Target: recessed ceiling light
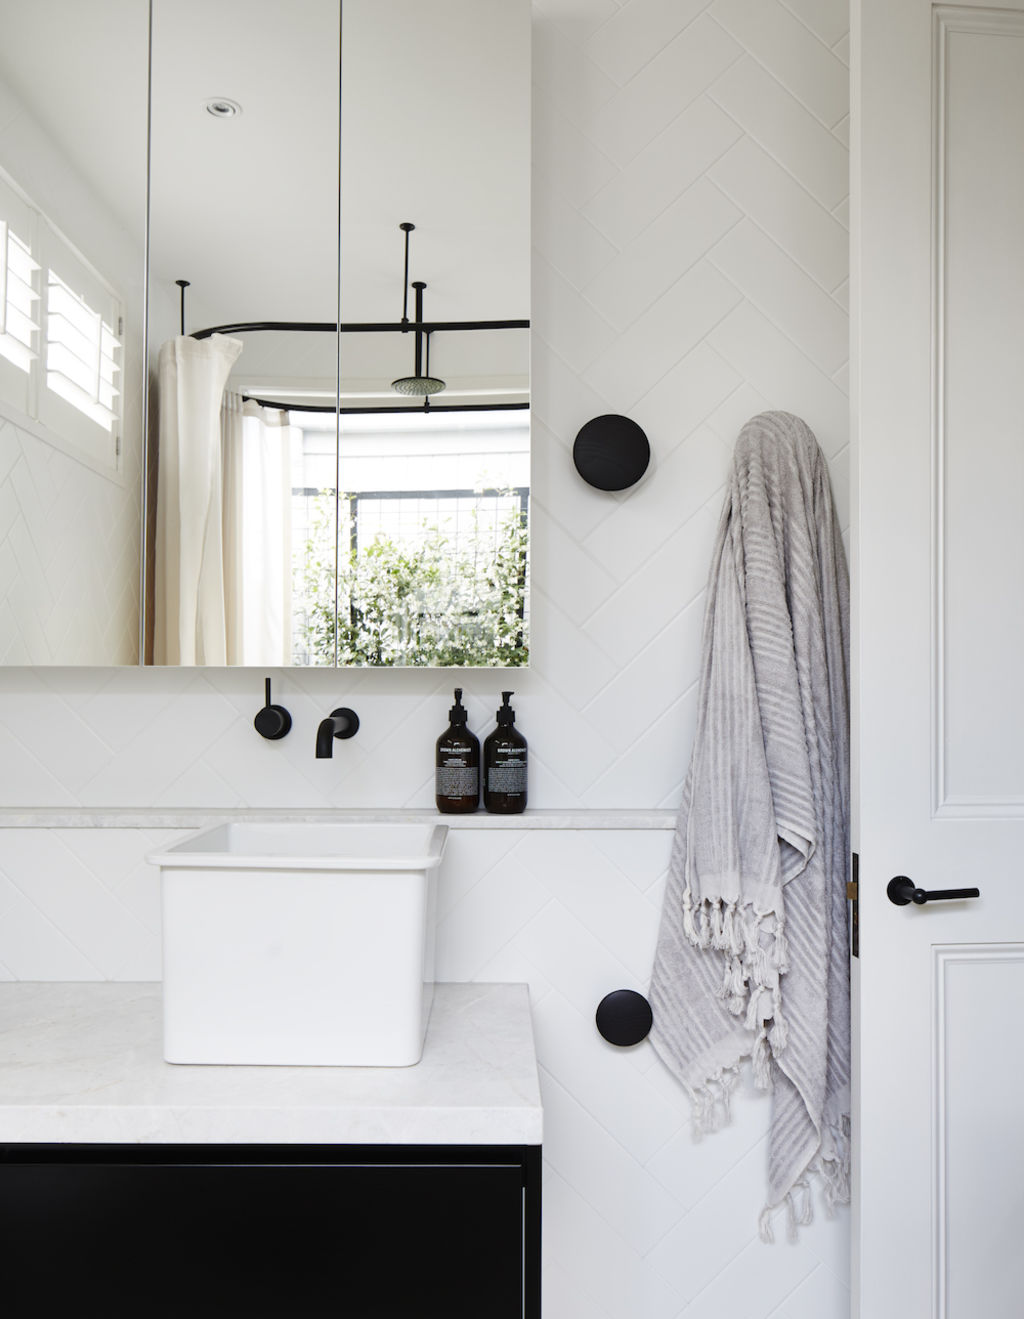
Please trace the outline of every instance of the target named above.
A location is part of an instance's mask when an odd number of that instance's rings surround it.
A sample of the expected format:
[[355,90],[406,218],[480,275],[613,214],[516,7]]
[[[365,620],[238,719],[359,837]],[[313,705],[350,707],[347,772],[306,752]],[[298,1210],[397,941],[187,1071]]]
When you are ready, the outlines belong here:
[[238,116],[242,111],[241,105],[235,101],[225,97],[217,97],[209,99],[205,104],[206,111],[214,117],[223,119]]

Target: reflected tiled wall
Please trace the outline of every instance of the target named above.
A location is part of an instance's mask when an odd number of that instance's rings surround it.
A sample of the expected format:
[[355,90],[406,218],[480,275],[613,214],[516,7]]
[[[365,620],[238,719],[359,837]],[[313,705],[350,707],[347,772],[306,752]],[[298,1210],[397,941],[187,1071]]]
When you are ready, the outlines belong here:
[[88,665],[109,657],[134,658],[138,647],[138,465],[136,452],[126,453],[124,477],[111,478],[99,473],[0,415],[0,664],[49,664],[54,656]]

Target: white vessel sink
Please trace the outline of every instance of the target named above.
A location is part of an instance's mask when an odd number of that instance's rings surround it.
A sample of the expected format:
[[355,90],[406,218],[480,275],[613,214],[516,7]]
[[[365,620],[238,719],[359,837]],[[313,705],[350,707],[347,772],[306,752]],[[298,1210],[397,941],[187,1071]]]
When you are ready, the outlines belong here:
[[207,829],[147,858],[162,869],[164,1054],[168,1062],[222,1064],[405,1066],[419,1061],[433,994],[436,874],[448,835],[445,825],[233,822]]

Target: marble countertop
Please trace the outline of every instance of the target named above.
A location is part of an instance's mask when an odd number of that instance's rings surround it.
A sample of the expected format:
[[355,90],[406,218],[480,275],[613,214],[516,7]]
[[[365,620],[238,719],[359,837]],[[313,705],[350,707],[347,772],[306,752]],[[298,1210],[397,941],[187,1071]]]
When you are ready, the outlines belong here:
[[161,986],[157,983],[14,982],[0,985],[0,1142],[412,1144],[541,1144],[542,1116],[527,986],[512,984],[438,984],[421,1063],[407,1068],[202,1066],[164,1063],[161,1045]]
[[524,813],[505,816],[479,811],[462,815],[449,815],[425,808],[257,808],[177,807],[115,808],[59,807],[32,808],[0,807],[0,828],[178,828],[197,829],[228,820],[339,822],[360,823],[420,822],[443,823],[454,829],[487,830],[648,830],[673,831],[678,811],[658,809],[527,809]]

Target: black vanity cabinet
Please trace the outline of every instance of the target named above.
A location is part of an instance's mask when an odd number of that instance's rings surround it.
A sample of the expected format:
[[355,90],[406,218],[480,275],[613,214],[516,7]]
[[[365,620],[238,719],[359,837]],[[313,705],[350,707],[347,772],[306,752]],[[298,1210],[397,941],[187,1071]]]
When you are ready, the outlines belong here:
[[160,984],[16,982],[0,984],[0,1317],[14,1319],[539,1319],[542,1107],[526,985],[437,984],[421,1061],[409,1068],[176,1066],[162,1060]]
[[0,1146],[0,1237],[4,1255],[3,1310],[6,1319],[58,1319],[93,1315],[111,1319],[389,1319],[540,1319],[540,1146],[6,1144]]

